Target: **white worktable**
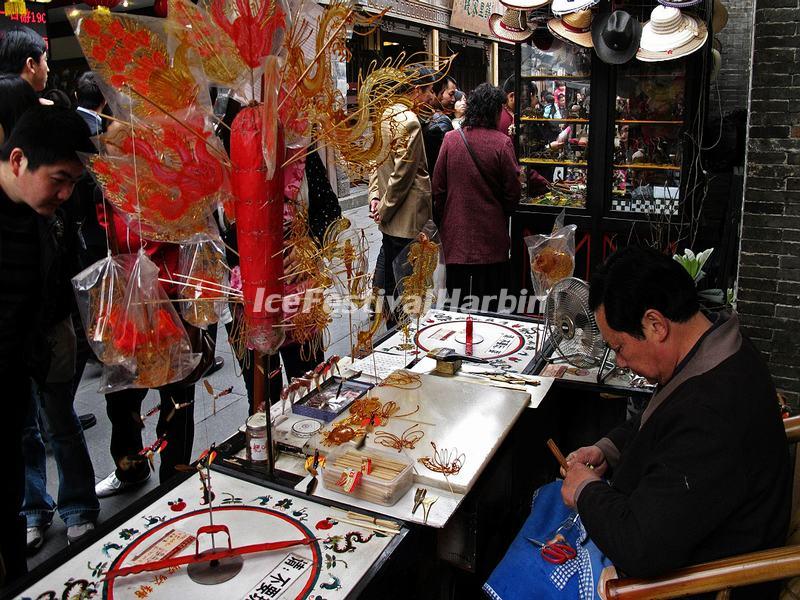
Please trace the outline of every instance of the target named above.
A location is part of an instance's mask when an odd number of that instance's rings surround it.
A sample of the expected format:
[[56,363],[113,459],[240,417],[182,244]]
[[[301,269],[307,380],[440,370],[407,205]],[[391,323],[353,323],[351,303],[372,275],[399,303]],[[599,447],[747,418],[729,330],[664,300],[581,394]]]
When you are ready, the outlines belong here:
[[[348,503],[360,508],[412,522],[423,522],[422,508],[412,515],[414,491],[418,487],[427,487],[429,497],[435,496],[439,498],[431,508],[428,525],[435,527],[443,527],[477,480],[521,414],[530,403],[530,395],[523,391],[503,389],[467,381],[420,374],[421,386],[415,389],[402,389],[391,387],[375,387],[369,394],[384,403],[392,401],[398,404],[397,414],[406,414],[420,407],[413,415],[401,418],[390,418],[387,425],[375,429],[391,432],[399,436],[416,422],[425,435],[413,448],[403,450],[405,457],[413,462],[415,470],[413,487],[393,506],[389,507],[356,499],[347,495],[326,489],[322,480],[318,483],[315,495]],[[432,454],[431,440],[441,449],[456,449],[465,455],[460,473],[448,476],[428,470],[418,459]],[[376,443],[373,434],[369,434],[364,446],[391,453],[396,451]],[[308,477],[295,488],[305,490]]]

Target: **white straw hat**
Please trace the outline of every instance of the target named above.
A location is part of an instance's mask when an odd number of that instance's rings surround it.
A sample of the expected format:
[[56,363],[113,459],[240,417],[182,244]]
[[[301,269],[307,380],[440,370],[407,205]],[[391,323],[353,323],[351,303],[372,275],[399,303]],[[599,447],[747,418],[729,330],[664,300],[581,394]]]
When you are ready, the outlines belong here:
[[554,15],[558,17],[571,13],[587,9],[598,4],[600,0],[552,0],[551,9]]
[[515,43],[520,43],[525,41],[533,35],[533,31],[528,27],[525,12],[515,9],[507,8],[505,14],[501,15],[497,13],[492,14],[489,18],[489,25],[490,29],[494,35],[503,40]]
[[591,28],[593,16],[591,8],[585,10],[563,15],[560,19],[556,18],[548,20],[548,28],[553,35],[563,40],[589,48],[593,47]]
[[653,9],[650,20],[643,25],[639,51],[636,55],[637,59],[647,62],[653,62],[670,60],[689,55],[703,46],[708,36],[706,25],[693,16],[684,14],[677,8],[658,5]]
[[509,8],[512,8],[520,10],[531,10],[543,7],[550,4],[551,0],[500,0],[501,4]]

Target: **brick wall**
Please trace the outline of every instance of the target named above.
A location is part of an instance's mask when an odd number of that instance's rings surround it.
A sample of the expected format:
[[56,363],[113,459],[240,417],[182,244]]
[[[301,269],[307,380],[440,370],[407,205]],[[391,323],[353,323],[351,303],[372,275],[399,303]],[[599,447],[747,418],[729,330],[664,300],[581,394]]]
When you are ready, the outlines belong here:
[[736,110],[746,109],[750,75],[753,9],[755,0],[723,0],[729,15],[728,25],[716,35],[722,46],[722,62],[715,89],[712,85],[709,101],[709,110],[716,114],[721,104],[721,115],[726,115]]
[[800,402],[800,106],[796,98],[800,91],[800,39],[798,26],[800,7],[798,0],[756,0],[752,84],[748,133],[747,158],[740,255],[738,308],[747,332],[769,360],[770,368],[777,386],[796,407]]

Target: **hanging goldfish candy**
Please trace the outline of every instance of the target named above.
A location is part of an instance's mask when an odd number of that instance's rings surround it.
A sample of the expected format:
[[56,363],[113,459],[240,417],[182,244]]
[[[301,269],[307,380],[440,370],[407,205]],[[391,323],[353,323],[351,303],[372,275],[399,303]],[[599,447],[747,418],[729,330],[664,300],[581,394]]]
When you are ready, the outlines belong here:
[[141,249],[131,270],[123,302],[109,322],[112,327],[111,341],[116,350],[132,359],[120,365],[105,365],[101,387],[104,393],[130,388],[155,388],[184,379],[198,364],[201,355],[192,352],[188,336],[176,312],[158,280],[158,268]]
[[224,297],[228,289],[227,268],[224,249],[221,241],[202,236],[198,236],[187,243],[181,244],[179,253],[177,278],[183,282],[178,291],[182,300],[180,307],[184,320],[197,327],[204,328],[218,321],[218,314],[223,311]]
[[133,352],[115,343],[122,326],[123,306],[129,274],[135,255],[109,256],[93,264],[72,279],[73,287],[82,322],[87,335],[87,339],[95,355],[105,364],[122,364],[133,360]]

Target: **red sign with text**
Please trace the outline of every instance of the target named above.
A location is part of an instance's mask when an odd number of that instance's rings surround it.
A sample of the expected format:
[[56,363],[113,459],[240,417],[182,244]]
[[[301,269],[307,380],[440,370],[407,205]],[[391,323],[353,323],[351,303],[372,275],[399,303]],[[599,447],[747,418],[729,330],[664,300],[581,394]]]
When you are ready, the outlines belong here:
[[2,8],[4,4],[0,3],[0,30],[5,30],[20,25],[26,26],[39,33],[47,42],[47,32],[46,28],[47,20],[47,10],[44,5],[32,2],[26,2],[27,13],[23,15],[16,15],[6,16]]

